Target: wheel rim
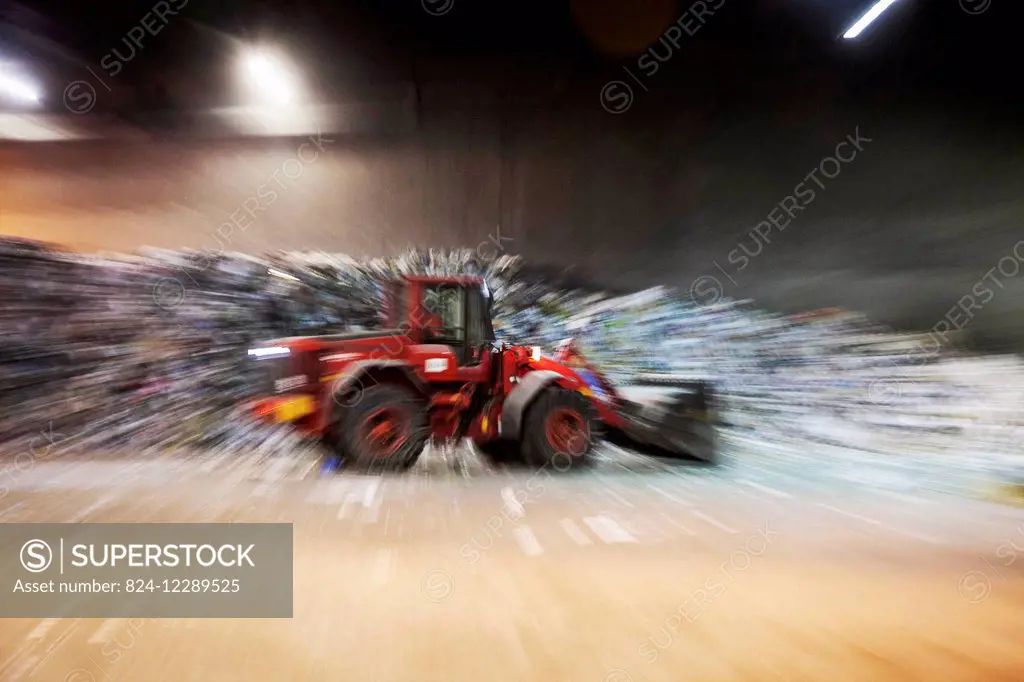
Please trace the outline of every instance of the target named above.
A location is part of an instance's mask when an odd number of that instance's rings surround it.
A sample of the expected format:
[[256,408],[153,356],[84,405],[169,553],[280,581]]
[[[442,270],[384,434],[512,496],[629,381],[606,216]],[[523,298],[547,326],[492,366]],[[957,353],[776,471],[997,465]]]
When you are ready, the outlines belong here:
[[404,412],[395,408],[388,407],[378,409],[371,413],[363,422],[361,430],[361,438],[374,458],[387,458],[393,456],[405,443],[408,439],[408,419]]
[[574,456],[579,456],[583,454],[589,441],[589,430],[584,419],[577,411],[566,408],[559,408],[550,413],[545,422],[545,432],[548,442],[557,452]]

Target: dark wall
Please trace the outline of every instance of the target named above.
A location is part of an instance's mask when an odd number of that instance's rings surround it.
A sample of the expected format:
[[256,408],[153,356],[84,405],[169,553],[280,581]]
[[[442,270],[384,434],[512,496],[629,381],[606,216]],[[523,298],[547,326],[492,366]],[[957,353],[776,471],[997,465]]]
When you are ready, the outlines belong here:
[[[417,133],[355,138],[326,134],[319,150],[304,140],[144,141],[11,146],[0,149],[0,231],[92,249],[131,250],[143,244],[259,252],[270,248],[331,250],[363,255],[394,251],[407,245],[476,246],[501,232],[504,247],[539,263],[568,263],[607,281],[635,287],[662,281],[686,288],[702,277],[699,294],[706,301],[713,276],[726,296],[754,298],[771,308],[790,311],[837,304],[867,311],[880,320],[905,326],[932,327],[1024,239],[1024,201],[1020,197],[1024,168],[1020,135],[1004,125],[920,105],[895,111],[878,104],[850,108],[840,101],[798,111],[766,105],[756,116],[722,120],[713,107],[645,108],[640,98],[625,119],[600,109],[595,82],[591,106],[564,107],[556,93],[540,88],[518,96],[468,97],[462,89],[427,89]],[[968,327],[980,343],[1012,343],[1024,336],[1024,288],[1012,260],[988,279],[992,296],[977,295]],[[862,149],[819,187],[806,176],[859,129]],[[802,183],[817,193],[782,229],[752,231],[771,215],[781,224],[785,214],[775,208]]]

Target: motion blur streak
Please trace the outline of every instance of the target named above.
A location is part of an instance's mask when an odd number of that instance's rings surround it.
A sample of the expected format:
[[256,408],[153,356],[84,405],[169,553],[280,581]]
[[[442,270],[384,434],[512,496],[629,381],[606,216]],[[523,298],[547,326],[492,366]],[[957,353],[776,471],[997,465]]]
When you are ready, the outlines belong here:
[[[0,522],[77,524],[52,547],[36,531],[0,550],[1,576],[34,601],[72,561],[140,563],[168,542],[146,538],[107,548],[80,523],[291,523],[293,554],[263,554],[238,540],[208,540],[191,564],[224,560],[215,571],[291,565],[292,619],[147,619],[152,600],[117,591],[112,576],[74,576],[73,599],[41,618],[0,620],[0,682],[376,680],[649,682],[770,680],[1004,682],[1024,680],[1024,305],[1023,91],[1004,75],[1020,62],[1016,2],[622,0],[400,0],[66,3],[59,7],[9,0],[0,7]],[[106,619],[76,618],[94,591],[117,600]],[[245,597],[246,573],[212,576]],[[270,604],[275,585],[261,581],[255,603]]]

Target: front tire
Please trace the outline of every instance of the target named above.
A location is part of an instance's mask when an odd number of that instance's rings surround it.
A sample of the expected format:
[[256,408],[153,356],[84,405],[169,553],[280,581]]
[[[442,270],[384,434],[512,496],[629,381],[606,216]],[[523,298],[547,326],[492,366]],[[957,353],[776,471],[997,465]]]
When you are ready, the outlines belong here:
[[522,456],[519,443],[514,441],[504,440],[495,440],[485,443],[475,443],[477,449],[491,462],[495,464],[505,464],[521,462]]
[[588,463],[594,445],[600,437],[601,425],[598,415],[591,402],[579,393],[558,387],[549,387],[542,392],[529,407],[525,416],[522,440],[522,453],[528,464],[539,467],[553,466],[559,472]]
[[342,457],[355,466],[372,470],[404,470],[413,465],[422,452],[429,434],[427,414],[420,399],[406,387],[390,384],[382,384],[366,389],[358,403],[345,409],[338,419],[336,436],[333,440]]

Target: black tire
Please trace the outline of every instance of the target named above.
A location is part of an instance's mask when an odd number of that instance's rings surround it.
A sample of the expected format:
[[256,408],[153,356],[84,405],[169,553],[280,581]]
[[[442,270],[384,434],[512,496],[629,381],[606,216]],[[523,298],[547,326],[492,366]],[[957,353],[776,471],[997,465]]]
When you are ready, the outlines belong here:
[[[545,468],[552,467],[559,472],[587,464],[594,446],[601,436],[601,423],[596,410],[588,399],[576,392],[557,387],[550,387],[541,392],[528,408],[523,423],[522,442],[522,453],[528,465]],[[571,421],[578,422],[580,428],[575,430],[577,434],[571,442],[556,443],[552,440],[549,427],[551,420],[560,421],[564,415]]]
[[514,441],[500,439],[477,445],[477,447],[483,455],[495,463],[507,463],[521,461],[522,455],[520,444]]
[[[403,470],[413,465],[422,452],[429,435],[427,414],[422,401],[410,390],[402,386],[391,384],[379,384],[365,390],[356,404],[339,410],[333,428],[332,444],[345,461],[345,465],[372,470]],[[377,432],[375,438],[369,435]]]

